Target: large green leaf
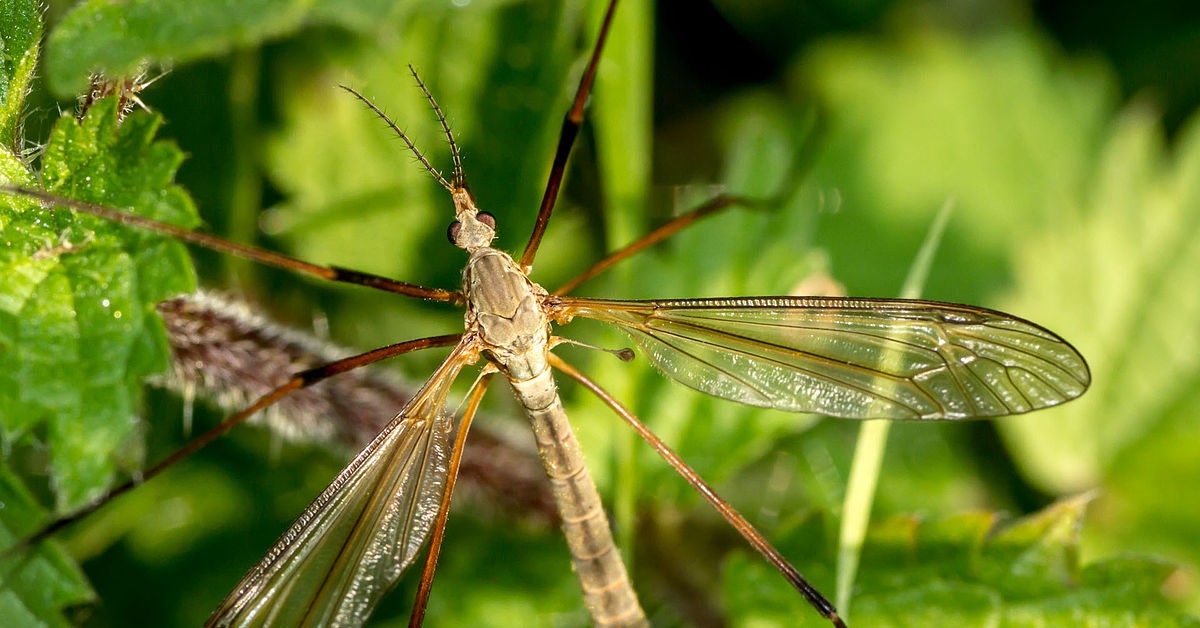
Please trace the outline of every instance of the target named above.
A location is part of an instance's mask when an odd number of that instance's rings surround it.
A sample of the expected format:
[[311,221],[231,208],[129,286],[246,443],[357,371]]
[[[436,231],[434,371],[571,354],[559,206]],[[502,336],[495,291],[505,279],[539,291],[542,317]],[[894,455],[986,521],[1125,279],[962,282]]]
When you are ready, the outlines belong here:
[[[930,625],[979,626],[1106,626],[1196,626],[1198,621],[1182,614],[1162,593],[1162,586],[1176,572],[1173,566],[1149,559],[1117,558],[1088,562],[1080,560],[1078,539],[1088,498],[1077,498],[1058,503],[1017,521],[1002,521],[993,513],[968,513],[934,519],[895,517],[879,521],[870,529],[863,551],[863,568],[847,618],[852,625],[887,626]],[[762,561],[742,555],[728,562],[722,578],[735,626],[792,625],[822,625],[819,617]],[[825,558],[829,555],[821,526],[802,521],[785,528],[778,541],[792,555]],[[818,584],[829,582],[828,571],[817,563],[812,572]]]
[[81,90],[91,73],[99,72],[112,76],[132,76],[146,61],[163,66],[191,62],[261,45],[300,32],[300,28],[331,24],[369,32],[379,25],[380,21],[400,11],[400,3],[395,0],[259,0],[231,3],[218,0],[137,0],[115,4],[101,0],[89,0],[76,5],[62,19],[48,43],[48,67],[51,88],[62,97]]
[[[1085,334],[1081,348],[1091,356],[1097,385],[1077,407],[1064,408],[1049,425],[1026,418],[1007,426],[1009,441],[1029,444],[1017,450],[1037,477],[1071,485],[1099,485],[1105,488],[1096,505],[1104,528],[1090,531],[1089,540],[1101,551],[1117,548],[1162,553],[1200,565],[1200,550],[1192,533],[1200,522],[1192,505],[1198,496],[1194,479],[1200,476],[1196,446],[1200,389],[1200,295],[1185,287],[1200,283],[1200,120],[1194,118],[1167,151],[1155,115],[1134,107],[1117,122],[1096,169],[1091,193],[1081,203],[1083,210],[1068,237],[1032,239],[1024,244],[1018,272],[1025,287],[1011,297],[1015,307],[1036,307],[1053,292],[1074,304],[1066,313]],[[1066,286],[1051,286],[1039,268],[1046,263],[1067,268]],[[1194,610],[1200,607],[1192,590],[1184,588]],[[1050,446],[1054,441],[1074,444],[1065,451]]]
[[[44,208],[26,198],[4,196],[0,201],[0,237],[6,243],[0,256],[0,423],[6,455],[0,467],[4,488],[0,500],[0,534],[4,548],[35,531],[48,516],[27,484],[35,478],[34,490],[49,486],[58,512],[73,510],[107,488],[117,470],[139,463],[136,414],[142,378],[166,367],[165,341],[152,305],[168,295],[191,289],[190,276],[181,246],[100,221],[74,220],[67,211]],[[177,150],[151,140],[159,122],[151,118],[136,119],[118,130],[114,102],[97,108],[81,122],[66,116],[46,143],[38,179],[25,165],[25,155],[12,151],[26,140],[11,133],[19,128],[37,49],[41,15],[35,3],[7,2],[0,12],[5,32],[0,126],[7,132],[0,176],[6,185],[33,185],[39,178],[46,189],[77,198],[156,208],[155,215],[187,219],[189,208],[181,191],[166,187],[180,158]],[[64,625],[62,607],[84,603],[93,597],[77,567],[56,547],[35,547],[4,557],[0,592],[6,621],[12,625]]]
[[[1194,121],[1170,154],[1164,149],[1156,116],[1135,106],[1116,122],[1097,163],[1084,196],[1070,200],[1072,218],[1060,233],[1026,238],[1015,249],[1016,270],[1021,287],[1005,303],[1036,313],[1051,299],[1063,302],[1063,322],[1080,331],[1080,347],[1091,360],[1097,384],[1086,399],[1055,412],[1051,422],[1030,417],[1006,423],[1006,432],[1034,477],[1048,485],[1069,490],[1090,486],[1107,475],[1113,459],[1155,431],[1166,416],[1195,395],[1200,362],[1200,295],[1180,287],[1200,282],[1200,124]],[[1071,442],[1068,453],[1054,445]],[[1045,272],[1046,267],[1061,269],[1055,274]]]
[[[189,263],[180,245],[98,220],[80,220],[63,210],[51,211],[25,199],[3,200],[5,249],[2,261],[4,311],[0,313],[3,341],[0,351],[0,415],[11,462],[22,459],[15,453],[27,447],[45,448],[47,459],[27,470],[44,473],[54,494],[57,513],[69,512],[89,502],[109,486],[118,473],[140,467],[139,423],[136,419],[143,378],[167,368],[167,344],[153,305],[166,297],[194,289]],[[114,100],[94,109],[81,123],[65,117],[46,146],[41,174],[48,189],[64,195],[145,208],[147,214],[189,222],[190,206],[180,190],[167,187],[179,152],[151,140],[157,121],[149,117],[135,117],[118,129]],[[4,509],[5,524],[17,538],[36,529],[30,510]]]
[[[3,426],[10,438],[18,439],[43,428],[51,452],[50,471],[58,509],[66,512],[87,502],[110,483],[116,468],[139,463],[138,455],[123,450],[137,431],[135,415],[142,378],[165,369],[169,358],[154,303],[193,289],[194,283],[183,245],[106,221],[73,216],[69,211],[44,209],[27,198],[6,198],[4,236],[12,245],[4,251],[3,323]],[[194,211],[182,190],[169,183],[182,154],[172,146],[152,140],[159,121],[151,116],[135,116],[118,126],[114,100],[93,109],[81,122],[67,116],[58,123],[43,153],[40,177],[46,190],[71,198],[139,209],[148,216],[186,224],[194,223]]]

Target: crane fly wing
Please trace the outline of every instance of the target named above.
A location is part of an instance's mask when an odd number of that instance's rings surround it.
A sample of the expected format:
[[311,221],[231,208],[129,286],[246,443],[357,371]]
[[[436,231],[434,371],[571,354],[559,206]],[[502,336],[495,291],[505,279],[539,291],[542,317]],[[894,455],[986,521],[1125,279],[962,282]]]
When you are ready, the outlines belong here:
[[1062,403],[1082,394],[1091,380],[1088,368],[1080,354],[1062,338],[1035,324],[1001,312],[950,303],[892,299],[774,297],[656,301],[611,301],[563,297],[551,305],[560,321],[577,315],[614,324],[629,333],[661,371],[682,383],[707,394],[755,406],[849,418],[956,419],[1017,414]]
[[213,613],[206,626],[294,626],[361,625],[384,593],[388,591],[414,559],[437,514],[447,472],[452,418],[444,410],[446,396],[466,360],[462,357],[469,343],[462,341],[403,410],[345,468],[295,522]]

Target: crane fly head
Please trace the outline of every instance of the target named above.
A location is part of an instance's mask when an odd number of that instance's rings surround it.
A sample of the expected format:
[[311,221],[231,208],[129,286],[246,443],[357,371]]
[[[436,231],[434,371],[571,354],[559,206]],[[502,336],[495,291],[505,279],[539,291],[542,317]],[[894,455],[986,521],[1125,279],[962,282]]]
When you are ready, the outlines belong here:
[[487,212],[478,210],[474,199],[465,184],[457,184],[450,190],[455,205],[456,217],[455,221],[450,224],[447,235],[452,244],[469,252],[490,246],[496,234],[494,216]]
[[448,239],[458,247],[470,252],[489,246],[495,237],[495,219],[491,214],[479,211],[467,186],[460,154],[452,132],[444,114],[414,68],[410,65],[410,71],[435,114],[446,138],[453,162],[453,170],[448,180],[436,169],[408,136],[385,113],[359,92],[345,85],[340,86],[368,107],[400,137],[415,157],[443,188],[450,192],[455,206],[456,218],[447,231]]

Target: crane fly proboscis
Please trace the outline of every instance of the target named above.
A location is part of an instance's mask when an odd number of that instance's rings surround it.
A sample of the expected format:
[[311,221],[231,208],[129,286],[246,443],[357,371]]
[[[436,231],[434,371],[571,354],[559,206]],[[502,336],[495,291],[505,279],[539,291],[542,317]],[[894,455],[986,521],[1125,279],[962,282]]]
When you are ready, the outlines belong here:
[[[308,275],[466,307],[464,332],[402,343],[304,372],[144,475],[151,476],[289,392],[357,366],[419,348],[450,346],[450,354],[391,423],[342,471],[213,613],[209,625],[356,625],[362,623],[433,536],[412,620],[419,624],[430,588],[461,445],[487,385],[497,375],[507,379],[529,418],[550,480],[587,608],[596,625],[642,625],[648,623],[615,547],[602,505],[565,415],[551,372],[556,368],[596,393],[677,469],[824,617],[841,626],[836,610],[749,522],[720,497],[613,397],[550,351],[563,340],[553,330],[579,317],[599,320],[624,330],[662,373],[700,392],[753,406],[858,419],[950,420],[1018,414],[1059,404],[1083,394],[1091,379],[1085,361],[1066,341],[1038,325],[1001,312],[951,303],[886,299],[775,297],[642,301],[585,299],[543,289],[528,276],[553,207],[616,4],[613,0],[567,118],[534,229],[525,250],[517,258],[492,247],[496,219],[476,208],[450,128],[425,86],[416,80],[437,114],[454,159],[451,176],[443,177],[398,127],[357,91],[346,88],[383,118],[452,197],[456,215],[450,240],[469,255],[460,290],[433,289],[334,267],[322,267],[96,205],[63,199],[26,188],[3,187],[1,191],[29,196]],[[446,409],[450,389],[463,369],[478,362],[485,364],[458,423]],[[600,269],[666,234],[662,231],[597,265]],[[725,203],[719,199],[691,216],[697,216]]]

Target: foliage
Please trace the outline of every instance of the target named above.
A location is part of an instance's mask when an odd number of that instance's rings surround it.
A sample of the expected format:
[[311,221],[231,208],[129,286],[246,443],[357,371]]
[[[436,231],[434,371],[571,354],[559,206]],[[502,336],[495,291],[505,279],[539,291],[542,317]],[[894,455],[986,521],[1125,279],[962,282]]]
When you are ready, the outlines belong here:
[[[927,625],[1001,626],[1196,625],[1197,621],[1180,615],[1157,591],[1174,569],[1172,565],[1139,559],[1111,558],[1082,566],[1076,542],[1089,498],[1069,499],[1020,520],[1003,522],[995,513],[969,512],[927,521],[912,516],[895,516],[874,523],[862,556],[869,568],[861,574],[849,621],[870,626]],[[774,573],[759,561],[741,555],[729,562],[724,573],[724,586],[738,626],[786,625],[806,611],[798,596],[774,586]],[[784,526],[780,541],[795,552],[812,544],[811,538],[821,536],[819,526]],[[819,625],[805,617],[804,625]]]
[[[1187,623],[1200,595],[1177,570],[1200,565],[1195,504],[1199,337],[1197,214],[1200,142],[1194,125],[1164,144],[1153,113],[1138,103],[1123,106],[1106,63],[1066,55],[1036,26],[1018,17],[994,18],[975,30],[900,6],[874,30],[813,38],[779,63],[773,82],[710,93],[666,119],[651,119],[653,9],[629,0],[605,58],[593,110],[534,278],[550,287],[707,192],[703,186],[656,189],[654,183],[712,183],[774,202],[709,219],[582,290],[587,294],[635,298],[785,293],[805,279],[828,272],[857,294],[893,295],[935,212],[952,196],[957,208],[929,278],[927,296],[1003,308],[1055,329],[1080,347],[1097,375],[1094,391],[1063,408],[998,422],[1002,448],[986,426],[896,425],[850,615],[866,623],[1129,625]],[[176,69],[141,95],[157,114],[136,113],[118,125],[111,103],[56,122],[36,160],[24,149],[44,140],[21,136],[42,26],[34,2],[0,0],[0,178],[193,226],[197,221],[173,174],[200,200],[211,230],[301,257],[439,286],[455,286],[462,259],[440,236],[450,215],[444,193],[371,114],[335,87],[340,82],[365,92],[408,132],[436,166],[449,160],[435,121],[405,66],[413,62],[451,119],[474,193],[498,219],[504,248],[524,246],[556,136],[600,7],[513,2],[449,4],[350,1],[229,3],[84,2],[50,29],[44,74],[60,97],[80,91],[90,70],[128,73],[146,58]],[[39,526],[45,508],[65,512],[179,442],[178,405],[140,387],[167,359],[152,303],[192,287],[192,273],[177,242],[4,196],[0,200],[0,419],[5,446],[0,541],[7,545]],[[250,431],[124,497],[64,537],[73,554],[83,557],[103,601],[90,618],[95,625],[126,623],[131,603],[153,625],[195,625],[338,468],[336,456],[290,446],[271,458],[270,436]],[[749,410],[682,390],[647,368],[564,346],[562,353],[619,396],[832,594],[832,535],[856,426]],[[617,497],[619,534],[632,543],[636,579],[657,623],[696,623],[720,615],[746,626],[816,621],[814,613],[756,558],[744,553],[686,486],[627,436],[599,403],[563,386],[596,475]],[[430,614],[438,623],[512,625],[535,616],[555,626],[585,623],[559,538],[530,522],[503,525],[468,511],[453,519]],[[457,311],[225,264],[199,253],[203,277],[229,285],[300,326],[323,312],[339,342],[364,347],[444,332],[462,323]],[[0,615],[60,625],[90,598],[74,566],[54,542],[1,562]],[[411,591],[406,582],[379,616],[405,618]],[[727,5],[725,18],[751,33],[758,17]],[[571,335],[607,347],[627,341],[586,329]],[[403,360],[414,377],[427,372],[436,355]],[[997,528],[998,510],[1041,511]],[[161,121],[191,157],[156,137]],[[1044,502],[1099,488],[1085,515],[1083,498]],[[1133,550],[1163,558],[1112,557]]]

